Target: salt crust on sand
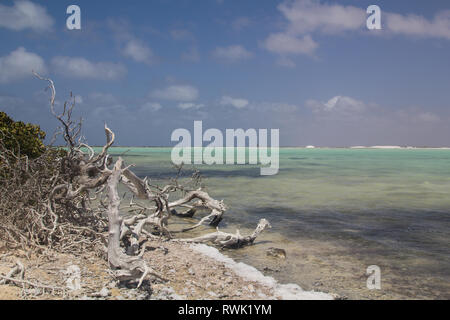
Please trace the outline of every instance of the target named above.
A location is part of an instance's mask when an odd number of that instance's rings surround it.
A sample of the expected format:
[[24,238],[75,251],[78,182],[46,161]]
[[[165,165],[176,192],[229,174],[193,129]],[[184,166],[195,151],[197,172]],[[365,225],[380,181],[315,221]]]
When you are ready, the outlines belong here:
[[196,251],[217,261],[225,264],[225,266],[231,269],[239,276],[247,280],[256,282],[273,289],[275,298],[276,296],[284,300],[331,300],[334,298],[330,295],[325,293],[312,291],[305,291],[296,284],[279,284],[273,277],[265,276],[258,270],[251,266],[241,262],[238,263],[232,259],[219,252],[216,248],[203,244],[194,244],[190,247]]

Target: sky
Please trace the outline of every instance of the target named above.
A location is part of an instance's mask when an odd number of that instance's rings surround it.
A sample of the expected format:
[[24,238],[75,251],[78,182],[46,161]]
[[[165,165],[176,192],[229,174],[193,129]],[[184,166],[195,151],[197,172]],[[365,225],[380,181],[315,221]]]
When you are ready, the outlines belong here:
[[[102,145],[105,140],[103,126],[105,122],[116,134],[116,144],[131,146],[172,146],[171,133],[178,128],[185,128],[193,132],[194,121],[203,121],[203,128],[234,129],[280,129],[280,146],[350,146],[389,145],[418,146],[450,146],[450,0],[413,1],[351,0],[344,1],[302,0],[173,0],[129,1],[0,0],[0,108],[16,120],[36,123],[51,136],[57,125],[49,110],[49,92],[45,90],[46,84],[32,76],[32,69],[54,80],[57,92],[56,107],[61,108],[72,92],[77,103],[74,115],[83,119],[83,132],[88,144]],[[67,6],[77,4],[81,10],[81,30],[67,30]],[[381,30],[368,30],[366,10],[371,4],[381,7]]]

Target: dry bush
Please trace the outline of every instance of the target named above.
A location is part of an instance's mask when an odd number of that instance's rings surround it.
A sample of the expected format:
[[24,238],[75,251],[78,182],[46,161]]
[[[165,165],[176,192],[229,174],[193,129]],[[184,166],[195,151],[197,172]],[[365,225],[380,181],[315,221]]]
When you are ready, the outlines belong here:
[[47,147],[43,153],[33,160],[6,147],[0,134],[0,238],[11,246],[50,248],[62,251],[84,250],[88,247],[99,249],[106,243],[102,234],[107,230],[107,219],[101,215],[100,211],[91,209],[89,205],[90,201],[88,192],[80,192],[67,199],[67,186],[77,187],[76,179],[80,171],[81,154],[77,156],[61,148]]

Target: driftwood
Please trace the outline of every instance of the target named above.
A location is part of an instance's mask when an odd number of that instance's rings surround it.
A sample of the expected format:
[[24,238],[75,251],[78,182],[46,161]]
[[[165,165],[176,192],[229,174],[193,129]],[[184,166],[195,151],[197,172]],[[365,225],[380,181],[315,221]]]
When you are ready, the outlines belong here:
[[2,276],[0,275],[3,279],[4,280],[0,280],[0,285],[6,284],[8,281],[12,281],[10,280],[17,275],[21,281],[22,280],[23,280],[25,272],[25,269],[23,265],[20,261],[16,261],[16,265],[10,271],[6,276]]
[[195,199],[200,199],[189,207],[188,213],[185,213],[185,216],[193,215],[196,208],[203,208],[210,209],[211,213],[203,218],[195,225],[188,228],[183,229],[183,231],[188,231],[198,227],[202,225],[206,222],[209,222],[209,225],[214,226],[218,226],[218,225],[222,219],[223,214],[227,208],[223,202],[223,200],[219,201],[212,198],[205,192],[199,189],[188,193],[183,198],[173,202],[169,203],[169,208],[174,208],[186,205]]
[[216,232],[204,235],[199,237],[188,239],[178,239],[177,241],[183,242],[198,243],[211,243],[219,246],[223,248],[237,248],[253,244],[253,243],[257,236],[267,228],[271,228],[270,223],[265,219],[261,219],[258,224],[256,228],[252,234],[247,236],[242,236],[238,229],[235,234],[227,233],[220,231],[218,227]]

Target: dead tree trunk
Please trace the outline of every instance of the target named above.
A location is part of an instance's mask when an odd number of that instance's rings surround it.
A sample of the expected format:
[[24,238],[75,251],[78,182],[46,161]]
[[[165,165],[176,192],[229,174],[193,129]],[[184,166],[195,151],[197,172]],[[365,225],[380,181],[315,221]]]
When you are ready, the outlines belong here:
[[117,186],[123,171],[122,166],[122,160],[120,157],[117,161],[107,182],[107,191],[109,202],[107,211],[109,224],[108,259],[109,265],[114,272],[116,277],[121,280],[139,279],[138,286],[139,288],[141,286],[142,282],[149,273],[151,273],[161,278],[157,273],[152,270],[141,256],[130,256],[126,255],[120,245],[121,228],[123,220],[120,215],[119,208],[121,200],[118,194]]

